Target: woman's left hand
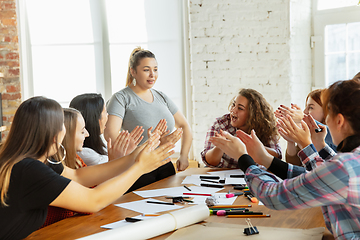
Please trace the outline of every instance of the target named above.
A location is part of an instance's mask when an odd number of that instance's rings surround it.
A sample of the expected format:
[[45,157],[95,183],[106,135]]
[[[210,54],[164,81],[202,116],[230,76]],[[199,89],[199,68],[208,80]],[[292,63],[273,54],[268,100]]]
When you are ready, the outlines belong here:
[[278,118],[278,130],[279,132],[285,139],[290,140],[297,143],[301,149],[312,143],[311,140],[311,136],[309,128],[306,123],[302,120],[301,122],[301,126],[298,126],[291,117],[292,116],[286,115],[287,116]]
[[144,129],[141,127],[143,126],[136,126],[132,131],[130,134],[129,142],[129,146],[128,147],[125,155],[127,155],[134,151],[143,138],[142,133],[143,135]]

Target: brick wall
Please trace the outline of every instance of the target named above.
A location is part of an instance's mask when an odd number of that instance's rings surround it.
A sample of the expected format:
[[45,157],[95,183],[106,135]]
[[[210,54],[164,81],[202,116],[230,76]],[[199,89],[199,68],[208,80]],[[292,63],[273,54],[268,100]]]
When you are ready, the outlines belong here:
[[[3,119],[3,125],[10,125],[15,112],[21,101],[21,94],[19,64],[19,51],[18,36],[17,21],[15,0],[4,0],[0,2],[0,71],[3,75],[3,77],[0,76],[0,91],[2,95]],[[6,137],[6,132],[4,132],[2,137]]]
[[[240,88],[252,88],[260,91],[275,109],[279,104],[289,105],[291,101],[303,106],[304,99],[311,87],[311,65],[309,41],[310,37],[311,21],[311,0],[300,1],[288,0],[189,0],[190,57],[193,97],[193,122],[192,127],[194,137],[193,146],[196,160],[200,160],[200,153],[203,148],[206,131],[216,118],[228,112],[227,107],[232,97],[236,95]],[[285,151],[285,143],[281,142]]]

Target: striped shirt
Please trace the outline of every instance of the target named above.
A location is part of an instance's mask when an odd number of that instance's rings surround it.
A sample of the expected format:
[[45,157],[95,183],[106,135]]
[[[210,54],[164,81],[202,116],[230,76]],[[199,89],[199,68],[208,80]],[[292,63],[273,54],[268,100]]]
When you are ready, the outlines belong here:
[[[272,209],[301,209],[321,206],[327,228],[330,230],[336,239],[360,239],[360,145],[350,152],[340,153],[333,157],[334,152],[327,149],[322,149],[329,154],[324,161],[316,151],[315,147],[311,144],[299,152],[299,155],[306,167],[310,171],[295,177],[293,175],[293,167],[289,163],[288,174],[288,178],[282,182],[278,182],[277,178],[273,175],[265,171],[258,168],[254,163],[250,163],[246,171],[246,180],[251,191],[268,207]],[[248,155],[243,155],[240,159],[244,162],[254,162]],[[323,151],[322,156],[326,155]]]
[[[221,117],[217,118],[213,125],[210,127],[206,135],[204,150],[201,152],[201,156],[203,161],[205,165],[209,167],[228,168],[238,168],[238,160],[230,157],[224,153],[218,165],[217,166],[213,166],[209,164],[206,160],[205,155],[208,151],[215,147],[209,140],[211,136],[212,137],[221,130],[228,132],[235,137],[237,129],[231,125],[231,121],[230,114],[226,114]],[[282,158],[282,154],[280,145],[278,141],[272,141],[268,144],[264,146],[274,149],[280,158]]]

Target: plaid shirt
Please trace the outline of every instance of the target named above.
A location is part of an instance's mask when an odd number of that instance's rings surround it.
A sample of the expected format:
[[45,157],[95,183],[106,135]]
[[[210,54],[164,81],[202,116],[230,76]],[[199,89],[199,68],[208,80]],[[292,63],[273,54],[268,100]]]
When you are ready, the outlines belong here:
[[[336,239],[360,239],[360,146],[350,152],[342,153],[333,156],[335,153],[328,148],[322,149],[328,152],[325,162],[317,153],[315,148],[312,144],[300,151],[299,155],[306,167],[310,171],[293,178],[293,169],[291,164],[289,164],[288,175],[290,179],[286,179],[282,182],[278,182],[274,175],[260,169],[255,165],[250,166],[246,171],[246,180],[251,191],[268,207],[274,209],[301,209],[322,206],[322,210],[327,228],[330,230]],[[323,151],[321,156],[327,155]]]
[[[230,124],[231,122],[230,114],[226,114],[221,117],[217,118],[213,125],[210,128],[207,133],[205,141],[205,145],[204,149],[201,153],[201,155],[202,159],[206,166],[210,167],[229,168],[238,168],[238,160],[230,157],[224,153],[218,165],[217,166],[213,166],[208,163],[205,158],[205,154],[211,149],[215,147],[209,140],[211,136],[212,137],[221,130],[225,131],[229,133],[235,137],[237,129]],[[280,144],[277,142],[271,141],[269,145],[264,145],[275,150],[279,156],[280,160],[282,158],[282,154]]]

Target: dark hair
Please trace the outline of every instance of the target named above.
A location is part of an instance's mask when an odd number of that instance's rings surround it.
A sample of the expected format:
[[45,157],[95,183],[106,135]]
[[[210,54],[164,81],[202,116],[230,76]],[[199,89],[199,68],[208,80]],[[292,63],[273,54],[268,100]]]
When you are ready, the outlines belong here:
[[[251,130],[254,129],[257,135],[260,140],[264,145],[268,145],[271,141],[278,140],[279,137],[276,126],[276,122],[272,107],[266,100],[261,93],[253,89],[241,89],[238,94],[239,95],[245,97],[248,101],[248,112],[249,114],[247,119],[246,124],[247,133],[250,134]],[[232,102],[235,100],[233,98]]]
[[[358,78],[351,79],[353,80],[338,81],[334,83],[326,89],[322,95],[323,108],[325,116],[329,114],[329,115],[333,117],[340,113],[349,123],[355,135],[360,135],[360,104],[359,106],[360,98],[360,79]],[[344,146],[346,145],[345,141],[343,145]]]
[[98,153],[102,155],[106,155],[105,146],[100,136],[101,135],[100,130],[99,120],[101,119],[101,114],[103,110],[104,106],[104,100],[100,94],[92,93],[83,94],[79,95],[72,99],[70,103],[70,107],[78,110],[82,115],[85,121],[85,127],[89,133],[89,137],[85,138],[84,146],[92,149]]
[[133,79],[133,77],[131,74],[131,69],[134,69],[135,73],[136,71],[136,67],[139,66],[140,62],[143,58],[152,58],[156,59],[154,54],[151,51],[142,49],[141,47],[136,47],[132,52],[130,56],[128,66],[128,70],[126,82],[126,86],[128,86],[132,83]]
[[47,158],[52,145],[53,147],[54,140],[62,129],[63,125],[63,110],[59,103],[54,100],[43,97],[33,97],[23,102],[18,108],[14,116],[13,122],[6,140],[0,151],[0,178],[1,200],[2,205],[6,206],[6,197],[10,181],[10,177],[13,166],[25,158],[30,158],[37,159],[45,155]]

